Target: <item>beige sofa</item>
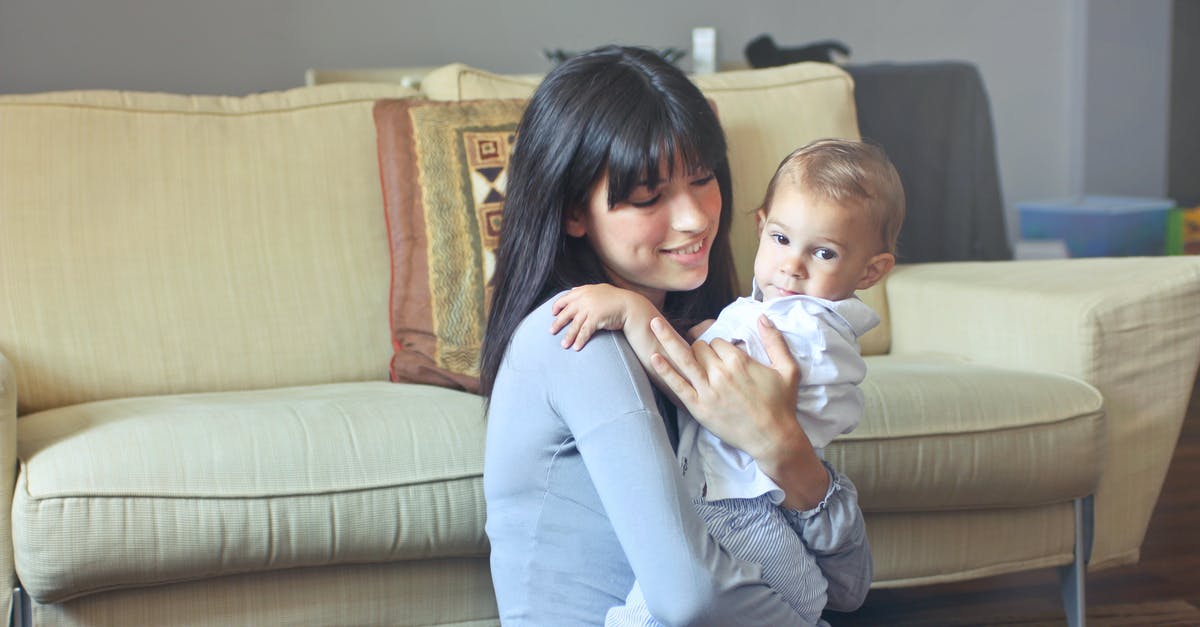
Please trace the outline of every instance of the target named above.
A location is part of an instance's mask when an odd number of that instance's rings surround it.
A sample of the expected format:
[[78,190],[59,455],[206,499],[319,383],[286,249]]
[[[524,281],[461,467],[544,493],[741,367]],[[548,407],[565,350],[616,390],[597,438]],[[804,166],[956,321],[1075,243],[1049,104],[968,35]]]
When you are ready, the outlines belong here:
[[[496,76],[454,64],[423,77],[419,91],[400,84],[337,83],[238,98],[107,91],[0,96],[0,490],[6,505],[0,527],[0,601],[37,625],[228,624],[488,625],[497,622],[487,565],[481,474],[484,422],[480,397],[444,387],[388,382],[391,261],[372,106],[382,98],[460,99],[526,96],[536,78]],[[949,263],[905,266],[867,296],[886,321],[865,343],[870,359],[866,415],[859,429],[829,448],[829,458],[857,480],[875,555],[877,586],[908,586],[1073,563],[1078,499],[1095,494],[1092,569],[1134,562],[1168,465],[1200,357],[1200,259],[1128,258],[1029,262]],[[737,209],[749,209],[778,160],[789,148],[820,135],[856,135],[852,83],[836,67],[803,65],[698,78],[720,112],[730,137]],[[740,210],[735,235],[743,275],[754,249],[749,212]]]

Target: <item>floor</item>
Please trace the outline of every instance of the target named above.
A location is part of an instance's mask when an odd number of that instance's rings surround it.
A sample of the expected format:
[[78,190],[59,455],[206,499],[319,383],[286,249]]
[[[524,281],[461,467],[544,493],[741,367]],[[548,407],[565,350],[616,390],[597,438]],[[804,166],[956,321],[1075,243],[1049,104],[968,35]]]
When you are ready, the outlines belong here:
[[[1089,573],[1086,592],[1089,606],[1137,604],[1160,601],[1185,601],[1200,608],[1200,489],[1195,478],[1200,477],[1200,386],[1196,386],[1159,501],[1150,521],[1139,564]],[[851,614],[830,614],[827,618],[835,626],[939,623],[936,617],[993,616],[1062,616],[1057,574],[1052,570],[1013,574],[967,582],[906,589],[872,591],[863,607]]]

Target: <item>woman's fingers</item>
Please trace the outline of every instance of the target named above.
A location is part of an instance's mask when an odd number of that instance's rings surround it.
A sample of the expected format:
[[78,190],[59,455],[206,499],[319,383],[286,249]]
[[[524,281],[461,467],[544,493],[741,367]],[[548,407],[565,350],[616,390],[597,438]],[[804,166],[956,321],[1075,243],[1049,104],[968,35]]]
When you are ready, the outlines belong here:
[[770,362],[770,366],[789,382],[796,381],[799,374],[799,367],[787,344],[783,335],[765,315],[760,315],[758,321],[760,336]]
[[[650,323],[651,329],[663,349],[661,355],[668,362],[670,367],[687,381],[690,387],[694,384],[704,382],[704,374],[692,346],[688,345],[662,317],[654,317]],[[697,343],[698,347],[704,343]]]
[[660,380],[674,395],[676,399],[690,409],[694,407],[697,397],[695,389],[673,366],[663,355],[656,353],[650,357],[651,364],[658,375]]
[[727,367],[737,367],[750,359],[745,351],[732,343],[722,338],[715,338],[708,344],[712,353]]

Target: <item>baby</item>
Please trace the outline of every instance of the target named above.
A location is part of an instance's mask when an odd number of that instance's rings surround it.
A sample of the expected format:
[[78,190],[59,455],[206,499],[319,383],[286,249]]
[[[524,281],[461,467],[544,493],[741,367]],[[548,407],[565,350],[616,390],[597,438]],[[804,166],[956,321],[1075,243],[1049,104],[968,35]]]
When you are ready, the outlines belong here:
[[[757,330],[757,317],[765,314],[782,333],[802,372],[796,416],[819,456],[832,439],[857,427],[864,401],[858,386],[866,374],[857,338],[878,324],[880,318],[854,294],[879,282],[895,265],[895,248],[905,211],[904,193],[896,170],[880,148],[861,142],[825,139],[800,148],[783,160],[768,186],[762,206],[756,211],[759,239],[751,294],[723,308],[717,319],[696,325],[688,334],[706,342],[719,337],[741,347],[761,363],[769,362]],[[818,625],[825,602],[825,587],[799,584],[814,581],[815,560],[794,529],[822,508],[800,513],[779,507],[785,494],[747,454],[723,442],[685,413],[680,411],[678,458],[686,485],[709,532],[732,554],[762,566],[764,580],[783,596],[805,620]],[[582,348],[596,329],[623,330],[643,364],[660,348],[648,329],[651,318],[661,315],[643,295],[601,283],[572,289],[555,302],[553,333],[565,328],[563,347]],[[635,584],[625,605],[609,610],[606,625],[655,625]]]

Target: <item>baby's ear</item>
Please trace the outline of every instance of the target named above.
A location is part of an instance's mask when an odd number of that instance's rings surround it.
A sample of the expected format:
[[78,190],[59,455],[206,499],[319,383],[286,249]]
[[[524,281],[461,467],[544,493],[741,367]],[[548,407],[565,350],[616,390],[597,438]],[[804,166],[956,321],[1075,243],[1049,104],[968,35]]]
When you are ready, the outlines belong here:
[[856,287],[857,290],[864,290],[874,285],[888,273],[891,271],[895,264],[895,256],[891,253],[879,253],[871,258],[868,262],[862,276],[859,281]]
[[766,221],[767,213],[764,208],[759,207],[755,212],[757,231],[757,235],[760,239]]

